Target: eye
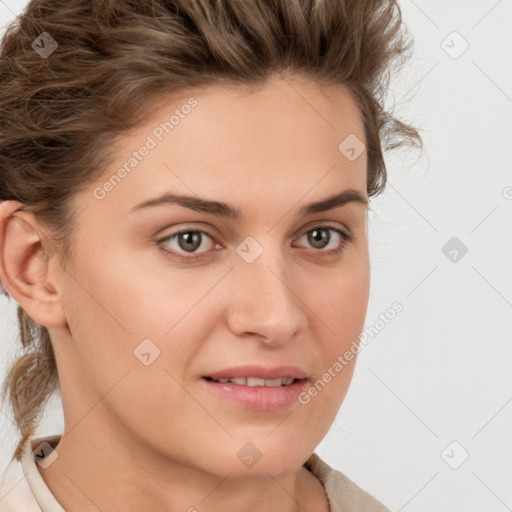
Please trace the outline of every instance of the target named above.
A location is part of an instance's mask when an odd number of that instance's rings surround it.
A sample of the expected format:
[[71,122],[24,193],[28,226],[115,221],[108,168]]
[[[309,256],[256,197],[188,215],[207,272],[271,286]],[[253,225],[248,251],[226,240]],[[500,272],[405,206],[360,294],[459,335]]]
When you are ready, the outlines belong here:
[[[214,247],[222,248],[207,232],[200,230],[188,229],[184,229],[173,233],[157,241],[156,243],[162,251],[172,256],[189,260],[200,258],[207,253]],[[306,238],[308,244],[311,244],[316,253],[320,253],[326,256],[335,256],[339,253],[350,243],[354,241],[354,236],[335,227],[326,225],[328,226],[318,226],[313,229],[309,230],[298,239]],[[334,246],[332,249],[326,249],[330,244]],[[330,233],[335,233],[334,238]],[[199,251],[202,247],[203,251]],[[334,239],[334,244],[331,243]]]
[[[343,250],[349,243],[353,242],[354,238],[352,235],[332,226],[318,226],[313,229],[307,231],[301,238],[306,238],[308,244],[310,244],[315,249],[319,250],[314,252],[326,253],[328,255],[335,255]],[[333,231],[335,234],[333,248],[326,250],[333,238],[331,234]],[[339,242],[335,242],[337,238]]]
[[[185,229],[180,231],[179,231],[157,241],[163,251],[170,254],[189,259],[201,256],[204,252],[208,252],[208,246],[216,245],[209,234],[200,230]],[[195,254],[199,248],[205,248],[206,245],[206,251],[200,252],[198,256],[182,256],[181,251],[190,254]],[[174,249],[172,250],[167,249],[166,246],[170,246]],[[171,241],[171,243],[166,242]]]

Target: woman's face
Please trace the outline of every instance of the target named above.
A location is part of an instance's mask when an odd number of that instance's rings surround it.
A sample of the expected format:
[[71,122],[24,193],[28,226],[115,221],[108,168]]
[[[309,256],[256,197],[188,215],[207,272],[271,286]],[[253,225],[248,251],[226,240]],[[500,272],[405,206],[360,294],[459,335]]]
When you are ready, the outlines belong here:
[[[342,88],[330,90],[296,80],[274,79],[254,92],[217,85],[172,101],[156,110],[152,120],[123,139],[117,161],[102,178],[77,195],[74,207],[79,213],[72,264],[59,278],[67,326],[50,328],[56,353],[67,430],[99,432],[112,448],[129,442],[142,462],[147,454],[221,476],[263,476],[283,474],[301,466],[329,430],[349,386],[356,357],[340,368],[340,361],[362,331],[367,308],[370,275],[367,232],[366,155],[363,123],[353,98]],[[306,378],[290,386],[263,387],[210,381],[207,377],[294,377],[293,370],[278,369],[276,374],[262,372],[285,366],[295,366]],[[350,189],[359,193],[363,201],[334,202],[306,208]],[[231,369],[248,365],[258,367],[238,374]],[[170,196],[189,196],[181,204]],[[147,203],[168,194],[170,200]],[[349,243],[340,232],[354,237]]]

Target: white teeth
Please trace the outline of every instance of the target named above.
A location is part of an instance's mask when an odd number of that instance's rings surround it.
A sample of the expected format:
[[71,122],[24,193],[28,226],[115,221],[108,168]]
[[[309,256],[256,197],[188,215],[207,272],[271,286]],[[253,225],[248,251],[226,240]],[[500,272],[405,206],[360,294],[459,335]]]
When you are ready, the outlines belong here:
[[270,380],[272,379],[266,380],[264,381],[264,385],[268,387],[277,387],[282,385],[285,379],[279,378],[277,379]]
[[263,379],[251,377],[248,377],[247,380],[247,386],[252,386],[250,387],[257,386],[264,386],[265,384],[265,380]]
[[251,387],[259,386],[272,387],[278,387],[284,385],[288,385],[292,384],[295,379],[293,378],[264,379],[252,377],[248,377],[246,378],[225,378],[215,379],[216,382],[223,383],[231,382],[240,385],[245,385]]

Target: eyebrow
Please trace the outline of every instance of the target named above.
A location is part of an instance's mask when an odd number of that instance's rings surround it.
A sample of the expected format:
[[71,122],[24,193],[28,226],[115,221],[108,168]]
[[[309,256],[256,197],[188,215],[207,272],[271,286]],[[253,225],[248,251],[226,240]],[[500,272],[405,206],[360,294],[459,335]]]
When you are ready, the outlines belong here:
[[[131,213],[153,207],[165,205],[174,204],[200,212],[207,213],[235,220],[240,220],[244,218],[243,214],[238,208],[228,205],[227,203],[201,198],[194,196],[171,193],[165,193],[157,197],[149,199],[137,204],[128,211]],[[313,203],[303,206],[299,211],[299,216],[304,217],[312,214],[330,210],[351,203],[356,203],[364,205],[367,210],[369,203],[368,198],[355,189],[346,189],[346,190]]]

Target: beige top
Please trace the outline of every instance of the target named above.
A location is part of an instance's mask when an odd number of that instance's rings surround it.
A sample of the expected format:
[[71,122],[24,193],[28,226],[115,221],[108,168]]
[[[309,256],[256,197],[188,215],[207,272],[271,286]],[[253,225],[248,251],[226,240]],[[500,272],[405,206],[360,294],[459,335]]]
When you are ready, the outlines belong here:
[[[29,439],[22,456],[21,465],[22,472],[18,471],[18,476],[12,476],[0,483],[0,512],[66,512],[57,501],[47,486],[38,469],[32,454],[33,450],[45,441],[55,449],[62,435],[49,436]],[[360,488],[341,472],[332,468],[314,452],[303,465],[316,476],[323,485],[328,497],[331,512],[390,512],[390,510],[368,493]],[[16,461],[12,463],[19,467],[20,463]]]

